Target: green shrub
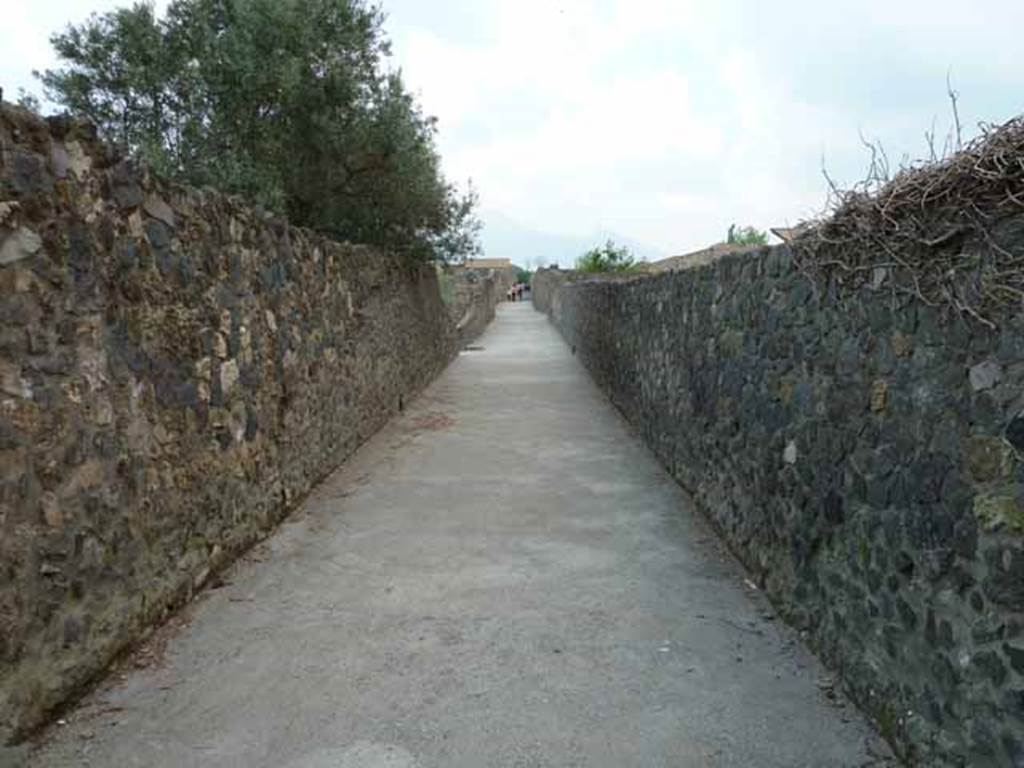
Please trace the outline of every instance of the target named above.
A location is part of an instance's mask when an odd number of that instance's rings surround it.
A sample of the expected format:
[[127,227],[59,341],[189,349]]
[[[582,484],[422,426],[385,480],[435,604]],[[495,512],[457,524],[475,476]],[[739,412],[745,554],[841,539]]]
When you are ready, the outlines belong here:
[[592,248],[576,260],[575,267],[577,271],[588,273],[627,272],[635,270],[637,265],[630,251],[625,246],[617,246],[609,239],[604,246]]
[[768,238],[767,233],[758,230],[750,226],[738,227],[735,223],[729,227],[726,243],[733,245],[747,246],[766,245]]

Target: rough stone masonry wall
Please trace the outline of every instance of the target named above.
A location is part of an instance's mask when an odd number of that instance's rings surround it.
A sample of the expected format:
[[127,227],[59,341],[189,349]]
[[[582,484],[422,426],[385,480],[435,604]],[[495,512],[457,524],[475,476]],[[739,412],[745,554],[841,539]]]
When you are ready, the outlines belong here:
[[496,315],[496,307],[500,297],[497,281],[492,270],[476,270],[458,269],[451,277],[451,299],[448,307],[450,319],[454,325],[460,346],[465,346],[480,336]]
[[98,672],[145,628],[201,586],[210,573],[270,530],[292,504],[353,451],[445,366],[457,348],[432,266],[407,263],[366,248],[336,244],[213,192],[173,188],[135,169],[95,141],[86,127],[42,119],[5,105],[0,110],[0,742],[24,732]]
[[560,289],[568,282],[579,277],[578,273],[571,271],[552,268],[552,269],[538,269],[530,281],[531,299],[536,309],[549,315],[555,313],[555,302],[560,295]]
[[[886,287],[844,296],[816,287],[795,268],[790,250],[780,247],[722,259],[709,266],[622,282],[567,279],[564,273],[544,271],[534,277],[534,295],[547,304],[554,322],[599,383],[681,484],[686,487],[782,611],[840,676],[845,686],[910,762],[921,765],[1024,766],[1024,382],[1024,315],[1006,316],[998,332],[950,318],[916,300],[895,305]],[[1024,219],[1001,227],[1002,247],[1024,250]]]

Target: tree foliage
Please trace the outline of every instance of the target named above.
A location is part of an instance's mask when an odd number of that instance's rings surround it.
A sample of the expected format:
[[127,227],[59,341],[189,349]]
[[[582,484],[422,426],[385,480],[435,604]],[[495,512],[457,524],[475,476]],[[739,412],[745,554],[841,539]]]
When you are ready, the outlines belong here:
[[41,111],[41,104],[38,98],[33,94],[27,91],[24,88],[18,87],[18,96],[16,102],[20,107],[37,113]]
[[435,144],[436,120],[424,114],[405,86],[400,72],[388,71],[384,61],[390,52],[380,9],[361,0],[173,0],[161,19],[146,2],[95,16],[50,38],[64,66],[39,75],[49,98],[96,124],[104,137],[120,143],[166,175],[192,185],[212,185],[287,215],[293,223],[327,232],[340,239],[376,244],[420,258],[454,258],[478,249],[473,189],[461,193],[443,177]]
[[767,233],[750,226],[738,227],[735,223],[729,227],[726,243],[733,245],[747,246],[766,245],[768,238]]
[[591,273],[616,272],[626,272],[634,270],[637,266],[633,256],[625,246],[616,246],[612,240],[608,240],[604,246],[592,248],[576,260],[575,269],[582,272]]

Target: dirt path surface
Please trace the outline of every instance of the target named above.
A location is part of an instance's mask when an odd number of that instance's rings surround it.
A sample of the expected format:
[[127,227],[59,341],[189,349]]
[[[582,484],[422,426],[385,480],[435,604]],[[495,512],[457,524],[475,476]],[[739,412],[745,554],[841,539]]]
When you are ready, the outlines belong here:
[[521,304],[503,306],[494,325],[420,398],[321,487],[285,525],[161,632],[135,669],[117,674],[51,731],[30,762],[33,766],[315,768],[430,768],[500,766],[845,767],[888,764],[885,751],[857,711],[832,689],[827,676],[715,539],[688,500],[614,411],[543,316]]

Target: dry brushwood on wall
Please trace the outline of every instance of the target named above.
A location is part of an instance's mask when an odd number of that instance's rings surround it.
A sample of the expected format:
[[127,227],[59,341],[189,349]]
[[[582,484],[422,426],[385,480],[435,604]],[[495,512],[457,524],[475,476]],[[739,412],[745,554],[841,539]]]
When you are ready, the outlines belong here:
[[993,235],[1001,221],[1024,214],[1024,115],[999,126],[983,125],[981,135],[961,150],[941,161],[901,169],[892,179],[880,184],[875,176],[851,190],[841,191],[834,187],[831,215],[811,226],[793,243],[794,257],[808,276],[835,282],[843,289],[886,285],[895,295],[908,294],[931,306],[945,306],[994,329],[1000,310],[1024,308],[1024,251],[1012,252]]

